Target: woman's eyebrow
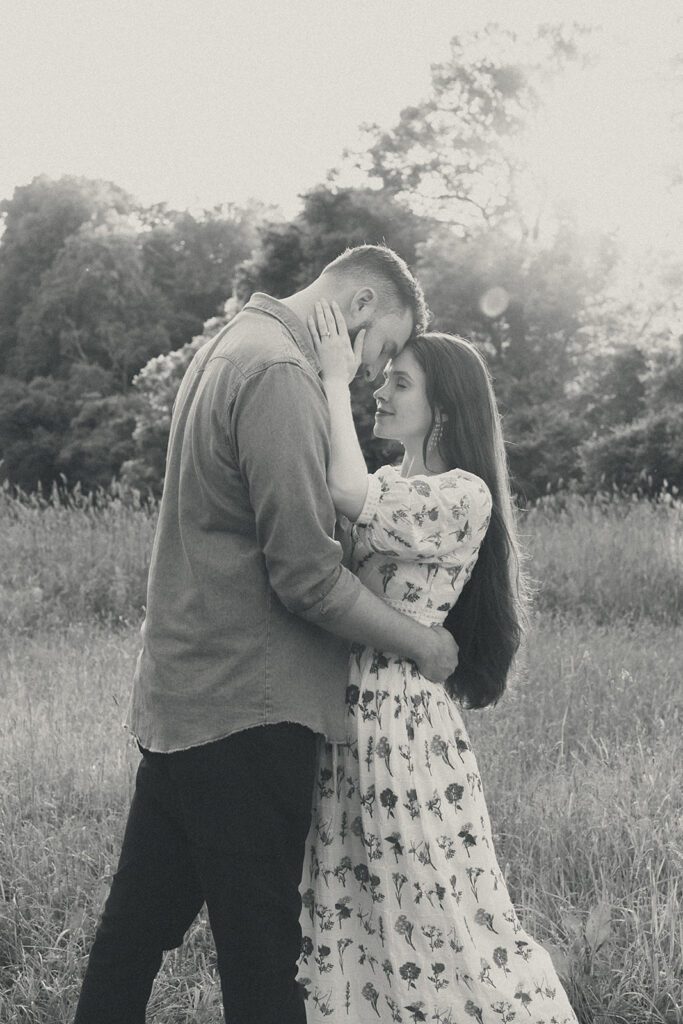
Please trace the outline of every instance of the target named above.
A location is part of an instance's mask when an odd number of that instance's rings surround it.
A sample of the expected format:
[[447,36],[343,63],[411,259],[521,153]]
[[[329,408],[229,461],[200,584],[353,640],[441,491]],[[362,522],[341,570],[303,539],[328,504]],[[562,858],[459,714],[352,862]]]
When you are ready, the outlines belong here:
[[387,379],[392,376],[405,378],[407,380],[412,383],[414,381],[407,372],[402,370],[397,370],[393,369],[388,372],[385,370],[384,374]]

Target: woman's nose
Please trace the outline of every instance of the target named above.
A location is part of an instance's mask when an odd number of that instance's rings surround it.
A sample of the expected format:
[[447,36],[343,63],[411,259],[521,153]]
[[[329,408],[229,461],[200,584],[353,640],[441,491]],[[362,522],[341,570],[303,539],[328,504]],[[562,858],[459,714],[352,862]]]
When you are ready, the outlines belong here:
[[385,381],[380,387],[373,392],[373,398],[376,399],[382,395],[385,391],[387,387],[388,382]]

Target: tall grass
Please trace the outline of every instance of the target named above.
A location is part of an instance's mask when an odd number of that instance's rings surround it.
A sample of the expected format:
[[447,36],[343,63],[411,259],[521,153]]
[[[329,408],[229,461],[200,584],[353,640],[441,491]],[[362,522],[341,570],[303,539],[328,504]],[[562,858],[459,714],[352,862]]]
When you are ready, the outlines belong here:
[[[138,621],[144,608],[147,569],[157,514],[155,503],[142,503],[137,493],[115,486],[91,496],[54,490],[46,497],[15,496],[6,488],[0,491],[0,519],[3,571],[0,581],[0,618],[12,632],[96,620],[112,624]],[[584,618],[597,624],[648,619],[659,623],[679,621],[683,607],[683,501],[632,501],[612,496],[585,498],[574,494],[547,498],[521,514],[522,538],[529,552],[536,605],[545,611]]]
[[[533,624],[525,675],[495,710],[468,715],[468,727],[480,762],[501,863],[505,862],[507,880],[534,934],[560,950],[571,965],[570,995],[583,1021],[678,1022],[683,999],[683,924],[680,917],[683,876],[683,697],[681,682],[682,627],[657,626],[649,621],[600,628],[588,623],[559,622],[542,614]],[[604,919],[596,937],[595,919]]]
[[[677,505],[572,500],[564,507],[548,500],[525,514],[537,604],[519,677],[497,708],[468,714],[468,726],[480,762],[500,862],[525,925],[554,954],[582,1024],[673,1024],[682,1020],[683,928],[680,918],[683,838],[683,762],[680,623],[681,511]],[[0,1018],[3,1024],[65,1024],[70,1021],[94,927],[115,866],[138,754],[121,729],[138,641],[145,572],[155,520],[155,508],[137,508],[130,495],[115,491],[90,500],[76,494],[68,508],[58,496],[18,501],[5,492],[0,510],[5,620],[1,628],[0,681]],[[220,998],[208,928],[200,917],[181,951],[168,955],[155,988],[148,1019],[159,1024],[220,1021]]]
[[565,613],[601,624],[617,621],[634,622],[645,618],[657,622],[679,622],[683,611],[683,502],[665,493],[658,501],[629,499],[616,495],[598,495],[588,498],[572,494],[552,496],[540,501],[520,517],[522,537],[530,553],[531,570],[536,582],[538,606],[547,611]]
[[156,520],[156,505],[142,503],[137,494],[114,485],[110,490],[88,495],[52,490],[49,495],[16,496],[6,487],[0,491],[0,519],[3,571],[0,580],[0,621],[9,632],[33,630],[95,620],[115,624],[139,620],[144,608],[147,570]]

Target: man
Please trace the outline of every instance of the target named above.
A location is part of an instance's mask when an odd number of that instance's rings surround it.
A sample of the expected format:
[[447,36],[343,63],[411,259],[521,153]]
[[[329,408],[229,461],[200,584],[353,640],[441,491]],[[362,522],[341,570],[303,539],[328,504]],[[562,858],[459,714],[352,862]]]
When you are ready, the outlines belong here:
[[371,379],[425,321],[424,297],[403,261],[387,247],[361,246],[341,254],[310,286],[282,301],[257,293],[235,319],[196,355],[180,386],[172,418],[164,490],[150,568],[147,611],[128,722],[143,754],[117,872],[95,937],[76,1015],[76,1024],[140,1024],[164,950],[176,947],[205,901],[216,946],[226,1019],[229,1024],[305,1024],[305,1009],[295,976],[301,938],[299,885],[311,805],[317,733],[342,741],[349,639],[416,660],[429,678],[442,681],[454,668],[458,655],[451,635],[405,618],[368,591],[340,564],[341,546],[333,539],[335,515],[325,478],[329,446],[327,409],[306,320],[322,296],[339,302],[352,339],[364,330],[363,361]]

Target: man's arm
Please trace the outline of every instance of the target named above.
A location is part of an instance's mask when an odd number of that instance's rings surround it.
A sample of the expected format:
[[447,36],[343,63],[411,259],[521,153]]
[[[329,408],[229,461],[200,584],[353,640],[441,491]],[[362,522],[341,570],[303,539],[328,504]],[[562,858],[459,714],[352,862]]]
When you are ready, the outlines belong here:
[[288,610],[340,637],[415,660],[427,677],[440,681],[450,675],[457,661],[457,647],[447,631],[426,627],[392,609],[340,564],[341,547],[333,538],[335,510],[327,485],[326,470],[329,457],[329,430],[325,402],[318,380],[296,363],[282,362],[261,370],[243,382],[231,410],[228,430],[255,515],[258,542],[265,559],[271,587]]
[[337,615],[334,619],[317,623],[323,628],[335,635],[360,643],[385,653],[390,652],[415,661],[423,676],[436,682],[443,682],[455,670],[458,660],[458,647],[451,633],[439,626],[427,627],[397,611],[363,586],[358,597],[348,610]]

